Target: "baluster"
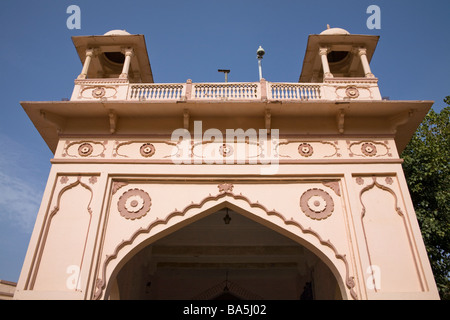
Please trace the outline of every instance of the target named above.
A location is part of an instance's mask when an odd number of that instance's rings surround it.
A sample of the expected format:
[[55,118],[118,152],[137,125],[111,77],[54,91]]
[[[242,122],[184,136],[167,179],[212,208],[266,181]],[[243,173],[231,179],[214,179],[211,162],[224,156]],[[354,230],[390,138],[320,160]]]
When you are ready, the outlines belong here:
[[152,86],[150,87],[149,88],[149,95],[150,93],[149,98],[151,99],[155,99],[156,97],[156,87]]

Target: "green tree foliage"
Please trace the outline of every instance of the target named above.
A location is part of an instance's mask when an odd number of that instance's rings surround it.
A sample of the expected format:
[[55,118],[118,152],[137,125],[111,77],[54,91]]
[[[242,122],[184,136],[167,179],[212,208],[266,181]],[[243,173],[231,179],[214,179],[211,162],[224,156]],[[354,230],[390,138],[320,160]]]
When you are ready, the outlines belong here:
[[450,179],[450,169],[449,165],[450,153],[450,131],[449,127],[450,105],[450,95],[443,100],[447,105],[438,113],[431,109],[400,156],[404,159],[403,167],[421,230],[441,299],[450,299]]

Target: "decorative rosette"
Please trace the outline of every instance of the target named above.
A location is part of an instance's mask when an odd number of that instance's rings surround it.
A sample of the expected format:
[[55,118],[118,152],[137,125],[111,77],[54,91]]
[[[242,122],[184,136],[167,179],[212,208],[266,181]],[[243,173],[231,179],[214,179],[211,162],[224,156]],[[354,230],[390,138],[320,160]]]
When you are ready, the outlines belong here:
[[153,144],[149,143],[144,143],[140,148],[140,154],[144,157],[151,157],[155,152],[155,148]]
[[140,189],[131,189],[122,194],[118,202],[118,211],[124,218],[133,220],[138,219],[144,216],[149,212],[151,205],[151,199],[149,195],[144,191]]
[[313,188],[315,189],[310,189],[303,193],[300,199],[300,206],[303,212],[309,217],[313,219],[319,220],[324,219],[331,215],[334,209],[334,202],[332,198],[325,190],[319,189]]
[[303,143],[299,145],[298,150],[299,154],[305,157],[308,157],[312,155],[313,153],[313,147],[308,143]]
[[93,148],[92,144],[88,143],[84,143],[79,146],[78,151],[79,155],[83,157],[86,157],[92,154],[93,150]]

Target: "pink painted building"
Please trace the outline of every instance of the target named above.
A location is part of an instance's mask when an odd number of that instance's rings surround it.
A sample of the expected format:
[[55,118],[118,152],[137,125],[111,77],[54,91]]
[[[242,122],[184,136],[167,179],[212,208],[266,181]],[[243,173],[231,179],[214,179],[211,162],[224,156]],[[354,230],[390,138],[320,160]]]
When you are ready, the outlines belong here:
[[399,155],[432,105],[432,101],[397,101],[383,100],[370,64],[379,36],[350,34],[343,29],[333,28],[316,35],[310,35],[298,83],[274,83],[261,78],[259,82],[186,83],[154,83],[144,36],[115,30],[100,36],[76,36],[73,41],[83,66],[75,82],[71,101],[22,102],[22,106],[54,155],[50,174],[15,294],[14,299],[288,299],[440,299],[437,290],[403,172]]

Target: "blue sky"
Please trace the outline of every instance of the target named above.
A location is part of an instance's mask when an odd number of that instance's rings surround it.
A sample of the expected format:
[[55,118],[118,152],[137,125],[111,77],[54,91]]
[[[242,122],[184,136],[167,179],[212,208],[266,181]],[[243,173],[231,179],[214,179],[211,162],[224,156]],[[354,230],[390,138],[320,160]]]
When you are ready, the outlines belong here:
[[[0,129],[0,280],[18,281],[22,265],[50,168],[51,153],[20,105],[20,101],[56,101],[70,97],[73,89],[73,81],[80,72],[82,67],[70,37],[81,35],[101,35],[112,29],[124,29],[133,34],[145,35],[155,82],[181,83],[191,78],[194,82],[223,82],[225,76],[216,69],[232,69],[227,79],[233,82],[258,81],[256,50],[261,45],[266,51],[263,61],[263,77],[272,82],[298,82],[309,33],[317,34],[326,29],[326,25],[343,28],[354,34],[380,35],[380,40],[371,63],[372,72],[378,77],[381,94],[393,100],[435,100],[434,109],[438,111],[444,106],[443,98],[450,93],[450,43],[448,15],[450,11],[450,0],[411,1],[397,0],[386,1],[344,0],[340,1],[322,0],[311,1],[289,0],[189,0],[131,1],[102,0],[88,1],[38,0],[2,0],[0,12],[0,71],[0,91],[2,95]],[[65,12],[70,5],[78,5],[81,10],[81,30],[69,30],[65,24],[70,15]],[[381,10],[381,29],[368,29],[366,23],[370,15],[365,12],[369,5],[378,5]]]

